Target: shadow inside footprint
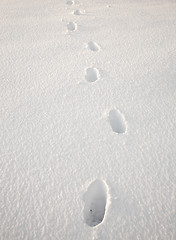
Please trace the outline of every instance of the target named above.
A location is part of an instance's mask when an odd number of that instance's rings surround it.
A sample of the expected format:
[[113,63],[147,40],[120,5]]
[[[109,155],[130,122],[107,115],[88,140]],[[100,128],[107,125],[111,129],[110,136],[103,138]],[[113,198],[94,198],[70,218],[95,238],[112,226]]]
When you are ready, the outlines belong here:
[[68,32],[69,31],[75,31],[77,27],[77,25],[73,22],[69,22],[67,25]]
[[74,3],[74,1],[67,1],[66,4],[69,5],[73,5]]
[[121,112],[118,110],[111,110],[109,113],[109,121],[112,129],[115,133],[122,134],[126,132],[126,126],[125,119]]
[[77,16],[82,15],[82,12],[80,10],[76,10],[72,13],[75,15],[79,15]]
[[91,184],[88,189],[84,196],[85,205],[84,210],[84,218],[87,225],[93,227],[99,224],[103,221],[106,209],[107,199],[107,188],[104,182],[98,179],[91,183]]
[[89,68],[87,69],[86,70],[86,76],[85,77],[88,82],[94,82],[98,80],[99,78],[99,73],[98,69],[94,68]]
[[88,44],[88,48],[92,51],[99,51],[100,48],[97,43],[90,41]]

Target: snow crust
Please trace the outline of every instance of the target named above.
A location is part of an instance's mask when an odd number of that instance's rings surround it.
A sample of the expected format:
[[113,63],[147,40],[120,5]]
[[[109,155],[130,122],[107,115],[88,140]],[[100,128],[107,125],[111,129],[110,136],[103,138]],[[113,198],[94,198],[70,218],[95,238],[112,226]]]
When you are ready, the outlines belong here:
[[[21,239],[58,239],[62,240],[79,239],[97,239],[101,240],[128,239],[176,239],[176,152],[175,148],[176,132],[175,112],[176,91],[176,2],[171,0],[134,1],[124,0],[82,0],[76,1],[36,0],[1,0],[0,5],[0,132],[0,189],[0,239],[6,240]],[[90,220],[92,210],[96,220]]]

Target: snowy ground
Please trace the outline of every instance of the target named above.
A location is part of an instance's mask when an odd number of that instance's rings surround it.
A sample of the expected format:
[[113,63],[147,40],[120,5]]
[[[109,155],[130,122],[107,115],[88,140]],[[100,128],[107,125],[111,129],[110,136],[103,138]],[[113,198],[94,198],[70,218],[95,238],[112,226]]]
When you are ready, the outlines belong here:
[[0,7],[0,141],[1,175],[0,206],[0,239],[6,240],[21,239],[97,240],[136,239],[176,239],[176,152],[175,148],[176,132],[176,110],[176,1],[168,0],[81,0],[77,1],[51,0],[0,0]]

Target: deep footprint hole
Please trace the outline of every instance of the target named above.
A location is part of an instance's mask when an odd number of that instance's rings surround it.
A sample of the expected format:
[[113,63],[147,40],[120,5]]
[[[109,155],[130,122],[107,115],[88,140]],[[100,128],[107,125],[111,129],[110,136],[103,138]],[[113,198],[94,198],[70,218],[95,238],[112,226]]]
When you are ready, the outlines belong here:
[[69,22],[67,25],[68,32],[69,31],[75,31],[77,26],[74,22]]
[[112,129],[115,133],[122,134],[126,132],[126,124],[125,119],[121,112],[118,110],[111,110],[109,113],[109,121]]
[[88,48],[92,51],[96,52],[97,50],[98,52],[100,48],[97,43],[90,41],[88,44]]
[[94,68],[90,68],[86,69],[86,76],[85,77],[87,81],[92,83],[93,82],[97,81],[99,78],[99,73],[98,69]]
[[102,181],[98,179],[91,183],[84,197],[85,204],[84,211],[84,219],[86,224],[91,227],[94,227],[101,223],[103,220],[105,215],[107,202],[107,188],[106,184]]
[[74,1],[67,1],[66,4],[69,5],[73,5],[74,3]]
[[75,16],[76,14],[77,16],[82,15],[82,12],[80,10],[76,10],[73,12]]

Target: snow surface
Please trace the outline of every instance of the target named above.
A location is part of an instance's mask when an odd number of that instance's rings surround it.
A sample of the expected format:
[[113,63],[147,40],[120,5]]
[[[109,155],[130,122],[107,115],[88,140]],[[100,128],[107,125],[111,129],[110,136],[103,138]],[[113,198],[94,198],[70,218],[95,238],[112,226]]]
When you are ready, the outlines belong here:
[[[0,202],[0,239],[59,239],[63,240],[78,239],[94,240],[135,239],[176,239],[176,152],[175,148],[176,132],[176,106],[176,0],[77,0],[73,1],[53,0],[0,0],[0,7],[0,135],[1,179]],[[92,220],[90,214],[94,214],[96,220]]]

